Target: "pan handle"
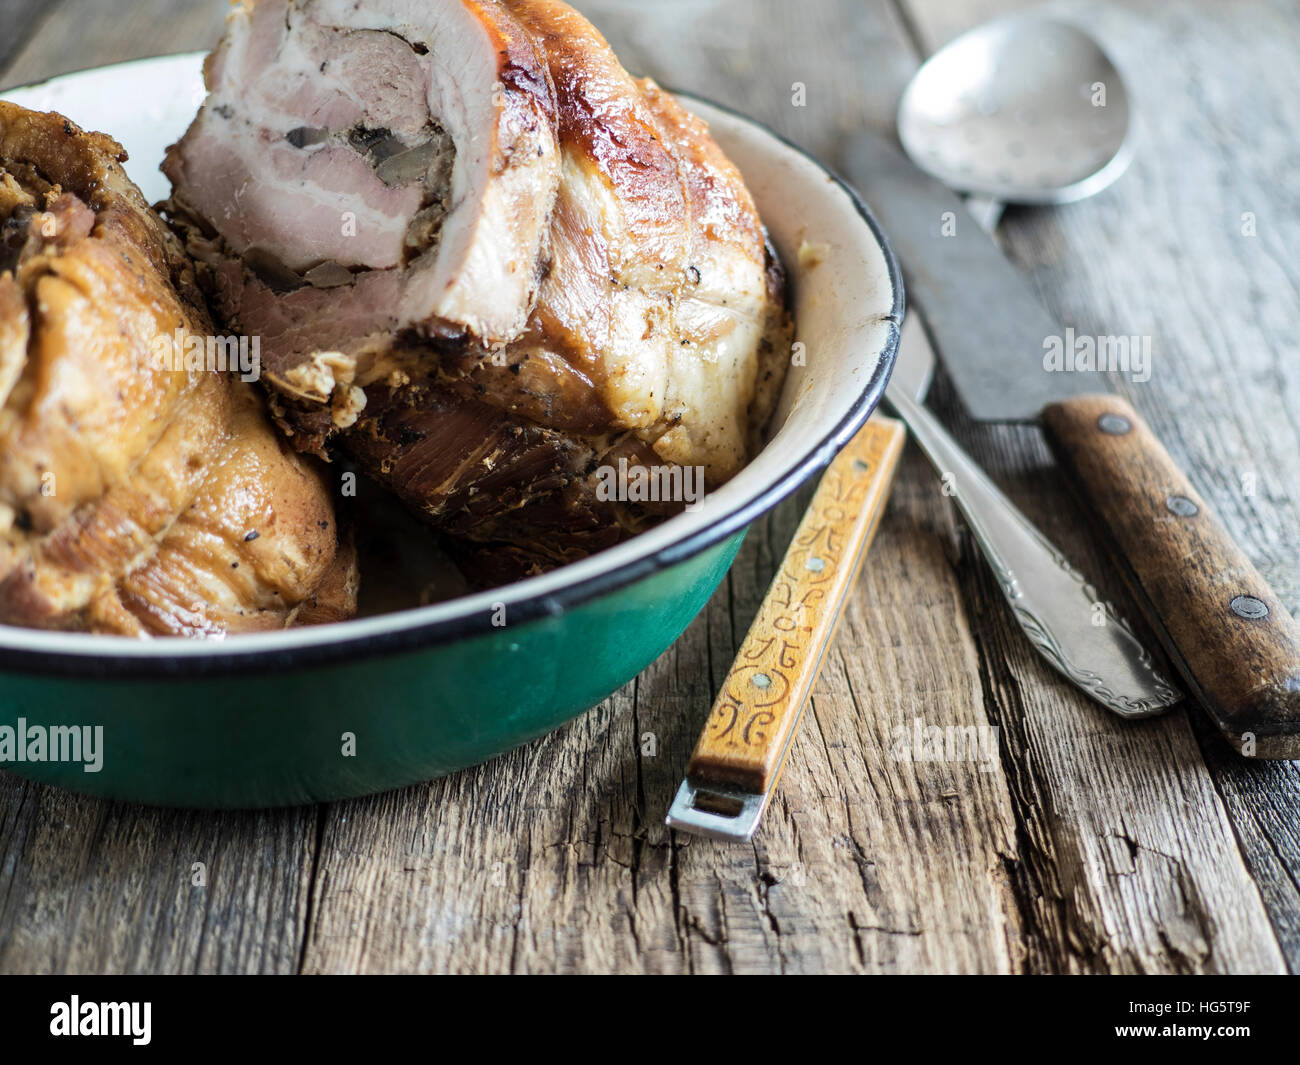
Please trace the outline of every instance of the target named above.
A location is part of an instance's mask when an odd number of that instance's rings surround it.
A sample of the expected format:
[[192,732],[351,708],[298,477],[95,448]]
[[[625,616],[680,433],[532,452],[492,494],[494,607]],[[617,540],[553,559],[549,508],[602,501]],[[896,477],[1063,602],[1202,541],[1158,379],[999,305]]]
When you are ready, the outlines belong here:
[[897,421],[877,414],[861,429],[828,468],[716,699],[667,820],[670,827],[725,840],[744,841],[751,837],[778,782],[788,749],[857,575],[884,512],[906,433]]

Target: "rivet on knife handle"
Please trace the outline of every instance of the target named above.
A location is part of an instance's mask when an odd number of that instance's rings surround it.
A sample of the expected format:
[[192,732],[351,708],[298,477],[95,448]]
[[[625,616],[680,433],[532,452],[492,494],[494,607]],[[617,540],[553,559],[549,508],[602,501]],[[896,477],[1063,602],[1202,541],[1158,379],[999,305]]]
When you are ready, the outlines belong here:
[[776,785],[790,744],[862,561],[879,525],[906,434],[901,424],[878,415],[872,418],[829,466],[716,700],[666,821],[672,827],[724,840],[745,841],[753,835]]
[[1114,395],[1084,396],[1045,408],[1044,425],[1064,464],[1072,470],[1130,567],[1136,586],[1180,669],[1220,729],[1241,753],[1263,758],[1300,759],[1300,627],[1132,406]]

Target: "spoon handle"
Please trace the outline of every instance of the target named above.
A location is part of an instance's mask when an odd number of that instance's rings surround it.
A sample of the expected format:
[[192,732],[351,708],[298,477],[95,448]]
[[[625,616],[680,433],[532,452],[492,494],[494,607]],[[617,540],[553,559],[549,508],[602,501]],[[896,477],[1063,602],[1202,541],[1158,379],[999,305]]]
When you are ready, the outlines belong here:
[[829,466],[722,686],[688,766],[687,773],[666,820],[670,827],[729,841],[750,839],[776,786],[793,736],[836,630],[846,600],[884,512],[906,434],[901,424],[881,415],[873,416]]

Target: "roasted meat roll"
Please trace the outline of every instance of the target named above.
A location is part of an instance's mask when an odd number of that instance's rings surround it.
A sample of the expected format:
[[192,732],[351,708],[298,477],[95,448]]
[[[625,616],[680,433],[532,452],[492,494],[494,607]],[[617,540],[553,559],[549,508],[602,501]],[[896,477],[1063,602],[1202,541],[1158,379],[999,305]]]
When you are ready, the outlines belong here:
[[289,447],[269,418],[259,389],[227,372],[229,346],[217,352],[214,330],[183,249],[122,169],[125,152],[107,136],[83,131],[59,115],[35,113],[0,101],[0,622],[37,627],[129,635],[210,637],[346,618],[354,612],[357,586],[354,551],[338,535],[330,486],[318,464]]
[[168,209],[225,321],[260,340],[275,412],[300,449],[322,455],[345,452],[442,531],[535,570],[589,555],[694,500],[672,491],[647,499],[611,488],[608,471],[698,471],[701,487],[723,484],[750,459],[783,382],[790,336],[783,275],[744,182],[699,121],[651,81],[634,81],[593,26],[560,0],[251,0],[234,9],[225,38],[205,66],[209,98],[164,165],[175,190]]

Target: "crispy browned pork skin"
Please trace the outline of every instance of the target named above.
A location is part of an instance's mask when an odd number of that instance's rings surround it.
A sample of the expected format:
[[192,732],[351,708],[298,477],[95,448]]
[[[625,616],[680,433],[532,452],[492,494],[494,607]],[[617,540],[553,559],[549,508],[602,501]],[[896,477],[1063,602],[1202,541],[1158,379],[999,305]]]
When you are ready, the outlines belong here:
[[214,332],[183,249],[127,177],[121,147],[107,136],[84,132],[64,118],[0,103],[0,623],[137,636],[213,636],[342,619],[354,612],[357,578],[352,548],[340,546],[329,487],[316,465],[284,444],[254,386],[208,368],[176,369],[191,336],[205,339]]
[[673,505],[607,500],[597,474],[626,458],[631,468],[699,467],[711,488],[731,478],[750,458],[782,385],[789,337],[783,277],[744,182],[699,121],[650,81],[634,81],[593,26],[560,0],[256,0],[235,8],[224,40],[206,64],[209,99],[164,166],[176,190],[169,208],[224,319],[260,339],[275,410],[298,447],[323,456],[342,449],[441,530],[534,570],[584,557],[674,510]]

